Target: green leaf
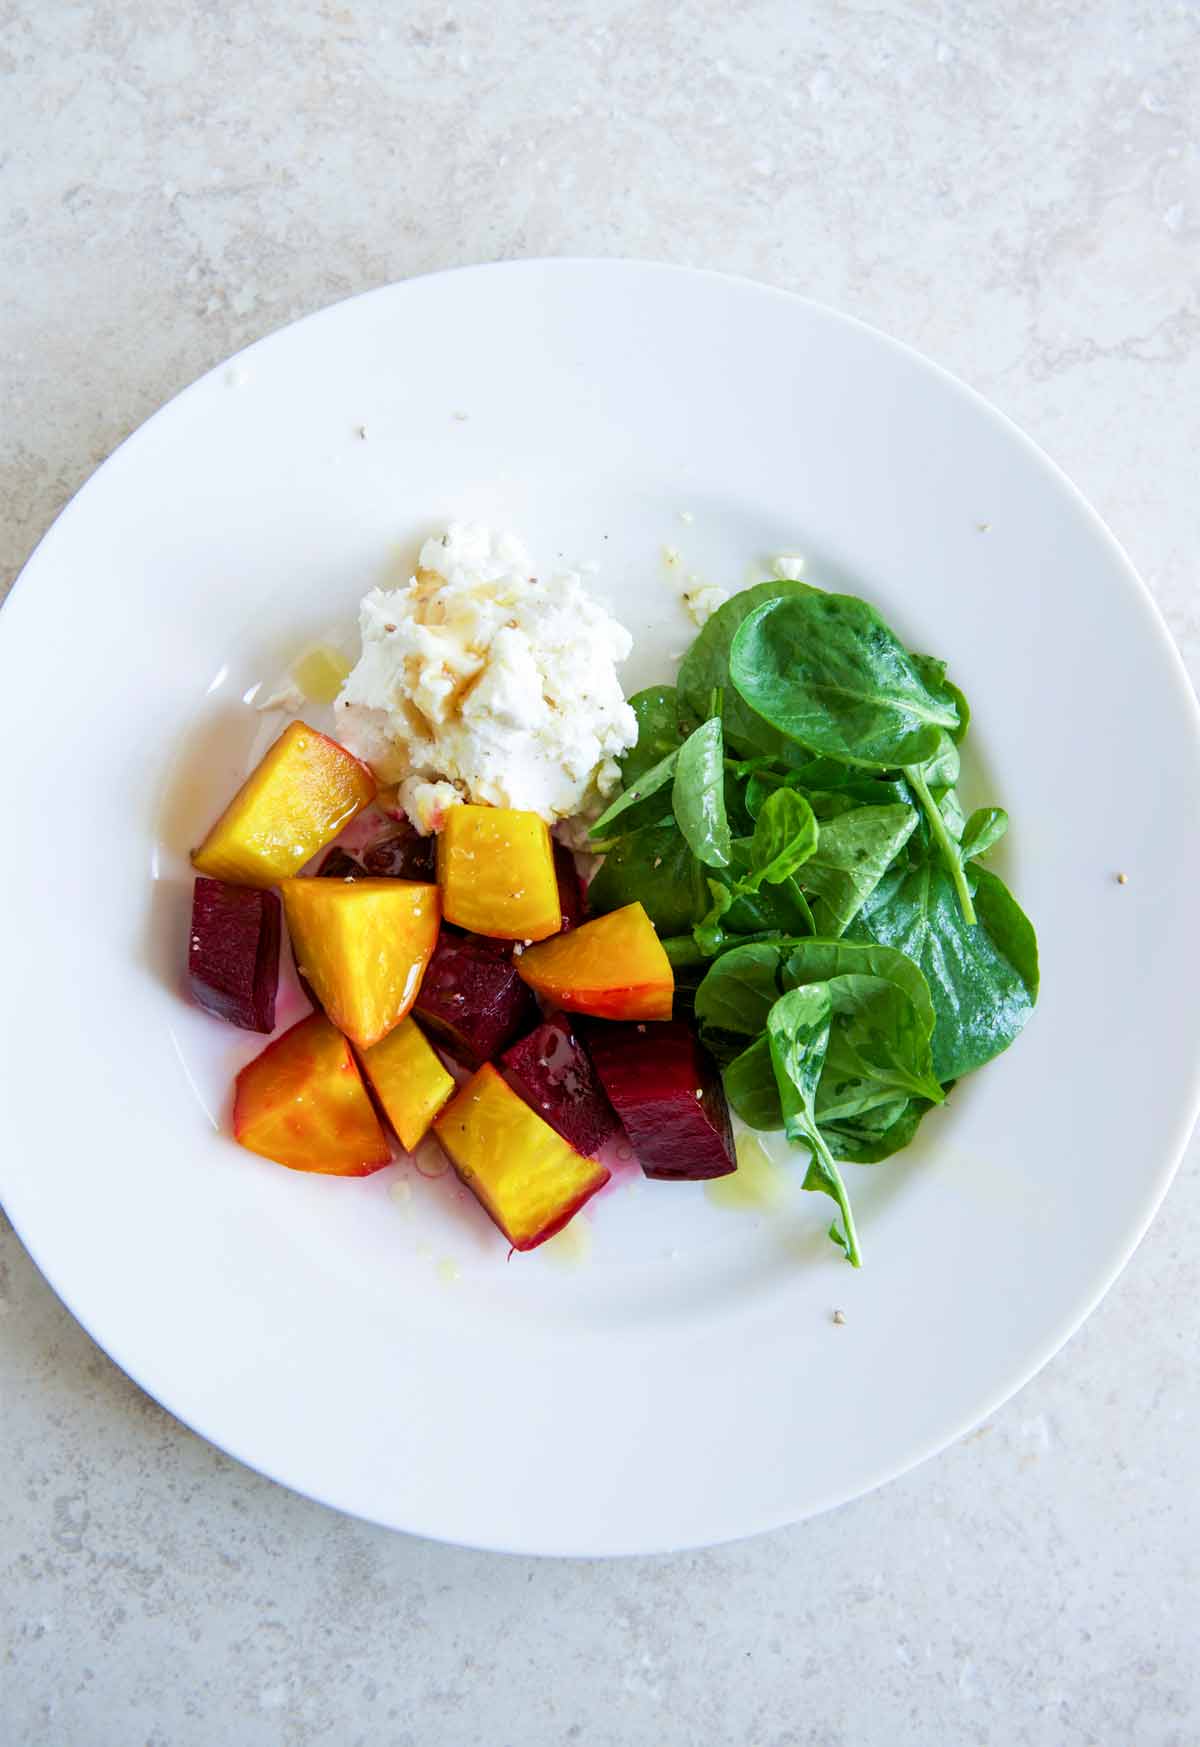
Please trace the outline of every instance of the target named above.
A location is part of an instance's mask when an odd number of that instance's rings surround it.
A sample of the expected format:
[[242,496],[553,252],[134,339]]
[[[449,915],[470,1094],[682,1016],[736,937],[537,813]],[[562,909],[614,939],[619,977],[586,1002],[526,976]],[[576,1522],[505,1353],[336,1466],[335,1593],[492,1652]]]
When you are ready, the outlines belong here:
[[731,680],[740,697],[772,727],[814,752],[847,763],[877,768],[920,765],[938,750],[940,731],[959,727],[958,709],[944,689],[930,692],[904,648],[873,608],[855,597],[813,592],[767,601],[747,616],[734,635],[729,658]]
[[740,883],[742,890],[757,891],[763,882],[778,884],[791,877],[813,855],[818,843],[817,822],[810,804],[802,795],[789,789],[780,789],[768,797],[757,818],[748,850],[750,870]]
[[835,977],[820,985],[829,991],[833,1017],[825,1070],[816,1107],[821,1123],[849,1120],[901,1096],[926,1098],[930,1103],[942,1103],[944,1094],[933,1073],[929,1037],[911,1000],[896,984],[873,975],[852,974]]
[[838,1160],[862,1164],[879,1163],[908,1146],[912,1141],[923,1118],[932,1106],[928,1100],[913,1098],[879,1106],[859,1117],[842,1122],[822,1122],[821,1127],[830,1149]]
[[831,999],[827,985],[817,984],[787,992],[774,1005],[767,1019],[767,1038],[788,1140],[805,1143],[810,1151],[810,1165],[804,1181],[804,1189],[829,1195],[840,1209],[842,1224],[830,1227],[830,1238],[843,1248],[852,1266],[862,1265],[852,1211],[844,1182],[818,1126],[815,1106],[831,1032]]
[[730,684],[730,646],[742,621],[764,602],[811,592],[805,583],[772,580],[737,593],[710,618],[698,634],[680,667],[677,681],[679,695],[685,709],[698,719],[706,716],[713,687],[724,688],[723,716],[726,738],[731,748],[740,755],[767,753],[788,758],[787,742],[742,701]]
[[839,937],[844,931],[908,840],[917,823],[917,814],[908,804],[855,808],[821,824],[816,850],[799,871],[798,880],[808,896],[818,937]]
[[[674,780],[682,749],[676,748],[639,776],[615,798],[589,828],[589,836],[602,841],[612,837],[614,824],[641,802],[650,799]],[[664,796],[662,812],[665,816],[671,810]],[[631,828],[628,820],[623,829]]]
[[843,976],[870,976],[895,984],[910,1000],[924,1038],[930,1039],[935,1027],[936,1015],[929,985],[919,966],[902,951],[867,940],[795,938],[737,946],[713,964],[697,991],[695,1011],[703,1040],[718,1059],[727,1062],[765,1029],[766,1014],[776,997],[790,989]]
[[910,651],[910,659],[928,690],[956,709],[958,714],[958,726],[952,732],[953,739],[960,745],[966,735],[970,720],[970,708],[964,693],[948,678],[946,661]]
[[781,987],[785,989],[846,976],[869,976],[892,983],[905,994],[915,1010],[922,1034],[928,1039],[932,1036],[936,1019],[930,988],[920,968],[902,952],[885,945],[847,940],[799,939],[788,943],[778,974]]
[[998,877],[973,864],[965,871],[976,901],[977,926],[966,924],[953,882],[940,859],[930,849],[916,866],[892,868],[868,899],[849,930],[855,940],[884,944],[906,955],[925,974],[936,1017],[931,1043],[934,1074],[944,1084],[984,1064],[1009,1046],[1027,1022],[1036,1000],[1038,984],[1037,945],[1033,927]]
[[715,957],[723,948],[725,941],[725,932],[721,924],[733,902],[733,895],[729,888],[718,881],[711,879],[707,882],[712,901],[709,911],[693,928],[693,935],[696,946],[705,957]]
[[622,838],[610,849],[588,888],[589,905],[598,915],[640,900],[662,937],[689,934],[694,924],[702,918],[711,904],[703,870],[674,823],[647,826]]
[[[690,735],[676,756],[672,797],[674,814],[680,829],[697,859],[711,866],[726,867],[731,859],[731,837],[725,805],[724,739],[721,718],[713,717],[705,722]],[[643,781],[649,781],[655,773],[650,773]]]
[[1008,829],[1009,819],[1006,810],[996,807],[977,808],[967,819],[961,834],[960,853],[964,861],[982,857],[1003,838]]
[[974,926],[977,919],[960,849],[920,766],[908,766],[904,772],[919,801],[924,813],[934,852],[941,860],[944,870],[953,885],[965,924],[969,927]]
[[656,686],[639,691],[629,701],[637,719],[639,729],[637,743],[621,759],[623,785],[627,789],[637,785],[637,779],[682,744],[695,722],[688,720],[675,686]]
[[728,952],[712,966],[697,991],[695,1012],[704,1043],[719,1060],[728,1061],[765,1030],[767,1013],[784,988],[781,975],[789,952],[800,943],[791,941],[741,945]]
[[761,1132],[777,1131],[783,1128],[784,1120],[767,1037],[765,1031],[724,1067],[722,1077],[727,1098],[736,1115],[749,1126]]

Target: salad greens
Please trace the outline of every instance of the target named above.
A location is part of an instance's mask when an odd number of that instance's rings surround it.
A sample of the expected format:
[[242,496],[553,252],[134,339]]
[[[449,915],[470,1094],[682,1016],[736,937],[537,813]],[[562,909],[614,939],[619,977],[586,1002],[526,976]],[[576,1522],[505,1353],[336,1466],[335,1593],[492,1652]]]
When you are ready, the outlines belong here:
[[721,1065],[727,1098],[739,1118],[756,1128],[781,1130],[810,1153],[804,1187],[830,1195],[839,1211],[829,1234],[856,1266],[861,1252],[839,1161],[873,1165],[905,1147],[960,1077],[1006,1049],[1029,1019],[1039,991],[1035,930],[999,877],[979,864],[1008,831],[1008,814],[992,805],[966,813],[956,793],[970,707],[940,659],[910,652],[870,604],[793,581],[770,581],[737,593],[708,620],[681,664],[677,686],[651,687],[632,698],[639,738],[622,762],[623,787],[590,831],[605,858],[589,890],[597,912],[642,902],[694,1004],[700,1038]]

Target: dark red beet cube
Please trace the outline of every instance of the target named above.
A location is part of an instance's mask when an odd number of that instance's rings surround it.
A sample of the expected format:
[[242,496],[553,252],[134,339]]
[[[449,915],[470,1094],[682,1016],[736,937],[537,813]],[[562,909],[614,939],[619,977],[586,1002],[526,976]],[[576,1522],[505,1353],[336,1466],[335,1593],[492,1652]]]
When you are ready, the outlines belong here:
[[676,1021],[652,1023],[595,1023],[586,1032],[592,1062],[648,1178],[709,1179],[734,1172],[736,1163],[731,1123],[718,1069],[686,1022]]
[[431,882],[436,879],[436,838],[422,837],[409,824],[393,829],[360,852],[363,866],[370,877],[392,877],[421,882]]
[[366,871],[362,864],[340,847],[335,846],[328,852],[317,871],[317,877],[327,879],[356,879],[365,877]]
[[188,977],[192,995],[200,1006],[238,1027],[267,1034],[274,1030],[281,929],[281,903],[275,892],[232,885],[201,876],[195,880],[188,957]]
[[516,1092],[583,1157],[595,1157],[603,1145],[620,1131],[620,1123],[582,1045],[566,1016],[554,1015],[503,1053],[499,1063],[502,1073]]
[[562,919],[562,931],[566,932],[580,924],[587,916],[587,907],[584,883],[578,871],[574,855],[565,845],[555,842],[553,847],[554,861]]
[[492,1059],[518,1036],[537,1022],[538,1010],[534,998],[516,971],[510,943],[443,929],[423,978],[414,1013],[452,1055],[473,1068]]

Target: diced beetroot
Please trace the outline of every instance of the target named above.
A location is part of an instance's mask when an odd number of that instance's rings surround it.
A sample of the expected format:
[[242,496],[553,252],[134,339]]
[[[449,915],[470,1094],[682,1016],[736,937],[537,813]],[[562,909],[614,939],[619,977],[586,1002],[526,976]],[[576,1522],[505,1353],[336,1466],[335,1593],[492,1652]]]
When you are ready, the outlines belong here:
[[489,1061],[539,1019],[535,999],[516,971],[510,943],[463,934],[444,927],[424,976],[413,1012],[454,1056],[473,1068]]
[[675,1021],[653,1023],[594,1023],[586,1032],[592,1062],[648,1178],[705,1179],[732,1173],[737,1167],[728,1108],[717,1067],[686,1023]]
[[584,883],[578,871],[574,855],[566,846],[556,841],[553,846],[554,861],[562,919],[562,932],[568,931],[585,920],[587,915],[587,907]]
[[328,852],[317,871],[317,877],[327,879],[358,879],[364,877],[366,871],[361,863],[339,846],[335,846]]
[[372,877],[394,877],[420,882],[433,882],[436,878],[436,838],[422,837],[409,825],[401,825],[373,842],[361,852],[363,866]]
[[194,999],[205,1009],[239,1027],[264,1034],[274,1030],[281,928],[281,904],[273,891],[227,884],[204,876],[195,879],[188,958],[189,985]]
[[556,1014],[502,1053],[499,1065],[506,1079],[531,1107],[581,1155],[594,1158],[602,1146],[620,1131],[620,1123],[568,1018]]

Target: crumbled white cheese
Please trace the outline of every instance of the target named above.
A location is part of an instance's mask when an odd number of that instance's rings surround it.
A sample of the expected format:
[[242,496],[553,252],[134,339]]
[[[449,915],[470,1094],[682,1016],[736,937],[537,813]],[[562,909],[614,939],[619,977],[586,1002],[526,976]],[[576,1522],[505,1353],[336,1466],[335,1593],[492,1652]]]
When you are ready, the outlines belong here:
[[702,627],[712,616],[730,598],[729,591],[714,585],[708,585],[696,589],[684,595],[684,603],[691,618],[698,627]]
[[335,705],[335,726],[343,744],[370,763],[381,781],[399,783],[401,802],[419,830],[437,829],[446,807],[463,800],[532,810],[550,823],[586,812],[612,793],[621,781],[617,760],[637,739],[637,721],[622,692],[614,666],[629,654],[632,638],[591,598],[575,570],[540,580],[524,547],[514,535],[453,523],[445,534],[425,542],[415,575],[404,589],[368,593],[360,609],[362,652]]
[[305,701],[304,694],[295,682],[289,679],[278,689],[254,705],[259,713],[278,711],[297,715],[303,708]]
[[776,579],[795,581],[801,580],[805,571],[806,561],[803,555],[793,551],[778,553],[771,561],[771,573]]

